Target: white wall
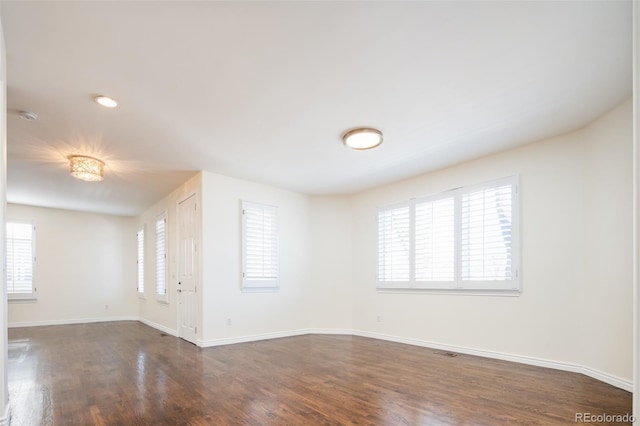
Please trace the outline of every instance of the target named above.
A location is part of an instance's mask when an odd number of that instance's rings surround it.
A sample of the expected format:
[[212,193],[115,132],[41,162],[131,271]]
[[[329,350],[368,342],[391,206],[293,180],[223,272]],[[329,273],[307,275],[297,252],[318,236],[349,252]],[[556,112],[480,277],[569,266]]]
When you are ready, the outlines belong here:
[[7,219],[32,220],[36,222],[36,261],[34,277],[37,294],[37,301],[13,301],[8,303],[8,318],[9,326],[83,322],[137,317],[137,308],[135,302],[135,219],[123,217],[10,204],[7,207]]
[[[365,333],[409,338],[428,342],[587,366],[630,382],[632,365],[631,329],[632,325],[631,246],[631,103],[627,102],[583,130],[357,194],[353,198],[354,328]],[[385,293],[376,291],[376,206],[514,174],[520,174],[521,204],[522,294],[518,297]]]
[[353,329],[353,254],[351,196],[313,196],[310,203],[311,271],[312,287],[308,296],[309,300],[310,329],[325,332],[338,332]]
[[[140,225],[145,225],[145,290],[143,299],[135,295],[138,305],[138,313],[142,321],[148,324],[172,334],[177,334],[177,273],[177,260],[176,256],[177,238],[177,209],[178,203],[193,194],[197,195],[199,204],[201,189],[201,174],[199,173],[192,177],[138,217],[136,230]],[[167,212],[167,251],[168,265],[167,300],[159,301],[155,293],[156,283],[155,256],[155,223],[157,216],[163,213]]]
[[[253,335],[266,335],[279,334],[307,329],[309,321],[308,306],[311,289],[310,244],[310,229],[309,225],[310,205],[308,196],[263,185],[211,173],[202,172],[202,263],[202,304],[202,345],[210,345],[241,340]],[[241,199],[278,206],[279,210],[280,236],[280,288],[277,292],[250,293],[241,291]],[[229,318],[232,325],[226,325]]]
[[576,260],[583,277],[577,284],[576,290],[582,297],[579,301],[583,309],[580,323],[582,364],[628,380],[632,380],[633,324],[632,274],[633,268],[632,239],[633,212],[632,182],[632,107],[629,101],[592,124],[580,134],[585,144],[584,197],[584,227],[582,232],[584,247],[584,258]]

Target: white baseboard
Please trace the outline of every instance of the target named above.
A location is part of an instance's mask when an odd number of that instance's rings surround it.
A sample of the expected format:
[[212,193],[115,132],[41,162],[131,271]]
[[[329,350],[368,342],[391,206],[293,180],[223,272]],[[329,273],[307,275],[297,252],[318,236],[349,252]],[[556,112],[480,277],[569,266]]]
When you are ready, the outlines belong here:
[[313,334],[334,335],[354,335],[354,331],[351,329],[333,329],[315,328],[312,328],[308,329],[308,334]]
[[454,352],[507,361],[536,366],[571,372],[583,374],[598,380],[627,391],[632,392],[633,388],[632,382],[591,368],[574,364],[537,358],[492,351],[470,348],[415,339],[382,334],[359,330],[354,330],[353,335],[357,336],[377,339],[430,348],[450,352]]
[[139,317],[109,317],[91,318],[69,319],[38,321],[18,322],[14,322],[8,323],[8,328],[29,327],[41,326],[60,325],[91,323],[105,322],[122,321],[138,321]]
[[170,328],[143,318],[137,318],[139,319],[137,320],[146,325],[159,330],[170,335],[177,337],[178,335],[176,330]]
[[632,381],[626,380],[591,368],[583,366],[579,366],[580,370],[579,373],[583,374],[595,379],[609,384],[629,392],[633,392],[633,385]]
[[297,330],[293,330],[281,332],[277,332],[243,336],[208,340],[198,340],[196,344],[200,347],[211,347],[231,344],[252,342],[256,341],[297,336],[310,334],[308,329],[301,329]]

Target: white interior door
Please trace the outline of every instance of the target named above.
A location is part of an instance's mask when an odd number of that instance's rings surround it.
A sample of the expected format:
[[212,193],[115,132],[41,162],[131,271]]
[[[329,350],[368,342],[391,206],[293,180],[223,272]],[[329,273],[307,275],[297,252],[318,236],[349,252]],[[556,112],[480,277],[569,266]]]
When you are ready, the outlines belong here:
[[182,201],[178,205],[178,284],[177,288],[178,296],[178,331],[180,337],[196,344],[197,336],[197,315],[198,311],[197,296],[198,279],[197,242],[198,227],[196,198],[195,194]]

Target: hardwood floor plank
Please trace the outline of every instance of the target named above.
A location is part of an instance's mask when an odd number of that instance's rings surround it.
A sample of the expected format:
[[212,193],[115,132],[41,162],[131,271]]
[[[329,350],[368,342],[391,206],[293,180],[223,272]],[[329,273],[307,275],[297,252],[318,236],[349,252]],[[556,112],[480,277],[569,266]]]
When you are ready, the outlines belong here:
[[436,350],[359,337],[312,335],[202,349],[137,322],[104,323],[9,329],[9,388],[12,425],[364,425],[575,425],[575,413],[622,415],[631,412],[631,394],[583,375],[460,354],[451,358]]

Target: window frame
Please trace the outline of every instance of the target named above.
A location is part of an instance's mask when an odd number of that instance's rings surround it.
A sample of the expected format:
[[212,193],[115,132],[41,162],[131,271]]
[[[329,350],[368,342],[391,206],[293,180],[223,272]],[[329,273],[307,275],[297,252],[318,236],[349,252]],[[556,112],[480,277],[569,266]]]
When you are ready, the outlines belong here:
[[[243,200],[241,202],[241,227],[242,236],[241,247],[242,256],[241,263],[241,290],[244,292],[270,292],[279,291],[280,285],[280,234],[279,211],[277,206]],[[260,278],[247,277],[247,216],[246,212],[253,209],[265,212],[272,212],[274,216],[274,237],[271,243],[275,245],[275,260],[276,264],[275,271],[275,278],[264,277]]]
[[[136,245],[137,249],[136,254],[137,278],[137,285],[136,290],[138,295],[140,299],[145,299],[145,260],[146,252],[145,248],[146,240],[145,224],[139,226],[136,235]],[[140,241],[140,234],[142,234],[142,241]]]
[[[168,243],[168,229],[167,210],[155,217],[155,236],[156,240],[155,251],[155,288],[156,300],[161,303],[168,303],[169,299],[168,284],[168,252],[169,248]],[[164,251],[163,258],[164,282],[160,283],[158,271],[160,265],[158,264],[159,256],[159,240],[158,223],[161,221],[165,222],[162,234]],[[159,287],[164,287],[164,293],[159,292]]]
[[5,223],[5,235],[6,239],[5,244],[6,256],[5,260],[8,260],[8,254],[7,245],[10,239],[6,227],[11,223],[31,225],[31,264],[32,262],[31,292],[27,293],[23,293],[9,292],[8,266],[5,262],[5,278],[7,286],[7,301],[33,301],[37,300],[36,273],[37,258],[36,251],[36,234],[37,228],[35,220],[7,219]]
[[[379,221],[377,225],[378,229],[377,246],[378,253],[377,262],[377,290],[385,291],[418,292],[468,293],[487,294],[517,294],[521,293],[520,268],[520,227],[519,206],[520,202],[519,183],[519,176],[515,175],[457,188],[433,195],[415,198],[402,202],[378,207],[377,214],[378,221],[382,212],[409,206],[410,211],[409,238],[409,279],[400,281],[385,281],[380,279],[381,261],[380,257],[381,247]],[[511,279],[497,280],[462,280],[462,232],[461,228],[462,220],[462,198],[465,194],[506,185],[511,185],[511,267]],[[454,276],[452,281],[416,281],[416,205],[439,200],[453,196],[454,204],[453,220],[454,224]]]

